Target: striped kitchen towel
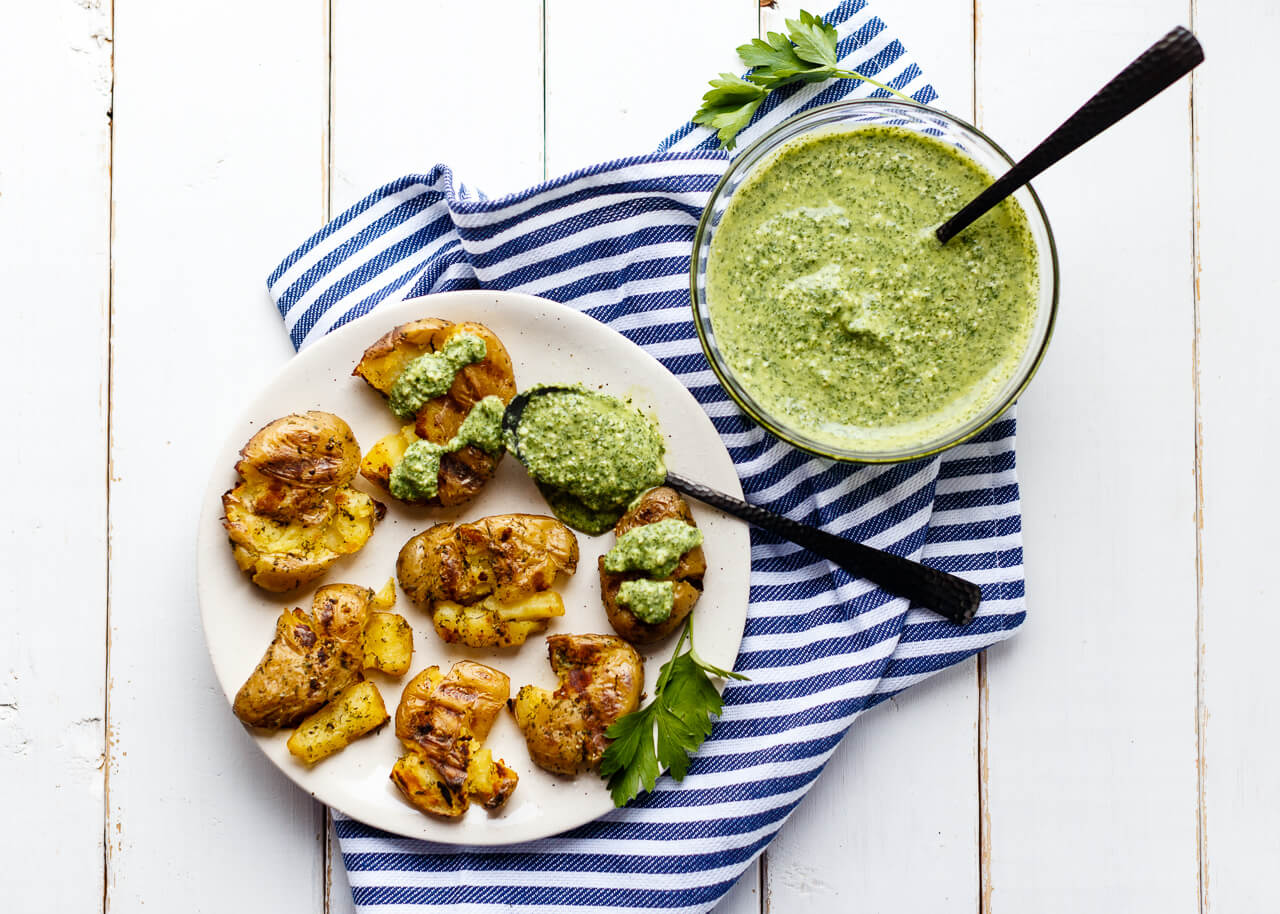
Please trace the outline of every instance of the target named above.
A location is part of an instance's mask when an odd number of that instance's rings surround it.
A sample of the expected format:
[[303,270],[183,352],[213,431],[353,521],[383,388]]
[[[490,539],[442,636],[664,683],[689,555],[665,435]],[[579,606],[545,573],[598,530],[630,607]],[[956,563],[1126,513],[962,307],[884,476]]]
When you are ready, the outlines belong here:
[[[494,288],[537,294],[583,310],[648,350],[693,392],[723,437],[750,500],[799,520],[957,572],[981,584],[985,601],[975,622],[959,629],[758,529],[752,529],[751,605],[736,668],[751,679],[726,686],[724,713],[681,784],[662,777],[654,791],[594,822],[554,838],[500,848],[457,848],[398,838],[334,814],[357,909],[367,913],[434,909],[462,912],[710,910],[773,837],[810,787],[855,717],[876,703],[1011,634],[1024,618],[1020,514],[1014,466],[1014,418],[1008,414],[975,440],[930,460],[889,466],[855,467],[809,456],[772,437],[744,416],[719,388],[698,345],[690,315],[687,273],[695,223],[728,158],[708,130],[686,123],[653,154],[598,165],[492,201],[461,189],[445,166],[390,182],[339,216],[286,258],[269,278],[270,290],[295,345],[301,347],[386,301],[457,289]],[[842,63],[929,104],[937,94],[864,0],[850,0],[825,17],[839,28]],[[882,94],[850,80],[778,91],[769,97],[738,142],[743,146],[791,114],[847,96]]]

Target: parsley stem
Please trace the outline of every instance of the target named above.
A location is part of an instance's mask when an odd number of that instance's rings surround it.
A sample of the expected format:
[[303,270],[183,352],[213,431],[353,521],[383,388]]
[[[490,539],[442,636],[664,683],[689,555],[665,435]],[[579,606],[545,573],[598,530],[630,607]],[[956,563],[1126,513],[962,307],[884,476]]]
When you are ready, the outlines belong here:
[[875,87],[889,92],[903,100],[910,102],[915,103],[915,100],[894,88],[885,84],[865,76],[856,71],[848,70],[835,70],[832,75],[836,78],[849,79],[856,79],[867,83]]
[[654,690],[654,702],[660,696],[674,666],[674,659],[679,656],[686,639],[688,639],[692,650],[692,615],[691,613],[671,654],[671,660],[664,664]]

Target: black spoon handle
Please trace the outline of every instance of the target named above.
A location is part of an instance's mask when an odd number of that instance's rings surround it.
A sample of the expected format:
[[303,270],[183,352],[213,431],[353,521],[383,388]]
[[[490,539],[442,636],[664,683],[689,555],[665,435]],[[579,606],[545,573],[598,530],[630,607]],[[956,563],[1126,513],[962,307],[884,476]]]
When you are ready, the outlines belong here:
[[935,611],[954,623],[962,625],[971,621],[978,609],[982,593],[977,585],[933,568],[823,531],[753,505],[674,474],[668,474],[666,483],[674,489],[787,539],[833,562],[853,574],[869,579],[884,589]]
[[1188,73],[1204,60],[1203,48],[1191,32],[1179,25],[1135,60],[1096,94],[1036,148],[955,215],[936,230],[937,239],[944,244],[1006,197],[1049,167],[1131,113]]

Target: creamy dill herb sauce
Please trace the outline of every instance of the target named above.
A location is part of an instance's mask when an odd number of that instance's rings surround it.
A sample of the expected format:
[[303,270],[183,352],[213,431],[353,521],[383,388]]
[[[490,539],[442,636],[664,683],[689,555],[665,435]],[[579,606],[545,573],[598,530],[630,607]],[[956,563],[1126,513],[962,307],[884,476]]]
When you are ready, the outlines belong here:
[[812,135],[789,143],[737,189],[712,239],[707,268],[707,298],[717,344],[742,385],[767,412],[818,441],[858,449],[886,450],[918,444],[958,425],[984,408],[1015,371],[1033,324],[1038,287],[1037,252],[1024,211],[1008,199],[946,245],[939,244],[932,231],[992,181],[990,174],[943,142],[899,128],[878,126]]

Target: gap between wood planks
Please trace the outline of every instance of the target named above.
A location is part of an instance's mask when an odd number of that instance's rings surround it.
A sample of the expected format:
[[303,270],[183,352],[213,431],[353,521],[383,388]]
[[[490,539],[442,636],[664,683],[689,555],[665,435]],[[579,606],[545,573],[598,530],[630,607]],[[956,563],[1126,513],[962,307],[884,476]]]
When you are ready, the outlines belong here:
[[[991,900],[993,888],[991,873],[992,836],[988,789],[989,785],[989,761],[988,754],[989,716],[987,656],[985,651],[978,653],[976,660],[977,698],[977,775],[978,809],[977,835],[978,843],[978,914],[991,914]],[[979,103],[979,76],[981,29],[981,0],[972,0],[972,60],[971,107],[975,126],[982,130],[982,113]]]
[[111,705],[112,680],[111,675],[112,646],[111,609],[112,503],[113,454],[114,330],[114,270],[115,204],[114,184],[115,130],[114,112],[115,102],[115,3],[111,2],[108,17],[111,83],[108,92],[107,192],[108,201],[106,299],[107,303],[107,331],[106,386],[107,390],[105,507],[104,604],[104,620],[105,650],[103,676],[103,805],[102,912],[106,914],[110,907],[109,886],[112,849],[110,833],[110,775],[113,762],[113,747]]
[[[1204,650],[1204,577],[1203,544],[1204,507],[1202,459],[1204,447],[1201,396],[1200,231],[1200,197],[1197,153],[1199,142],[1196,112],[1196,74],[1193,70],[1189,84],[1189,98],[1192,221],[1191,225],[1193,333],[1192,350],[1192,376],[1194,407],[1194,453],[1196,600],[1195,664],[1196,686],[1195,726],[1197,766],[1197,820],[1196,824],[1198,879],[1197,909],[1202,914],[1208,912],[1208,858],[1206,841],[1205,770],[1206,761],[1204,676],[1202,663]],[[1197,25],[1198,0],[1189,0],[1188,25],[1194,34]]]
[[[333,184],[332,150],[333,136],[332,126],[334,110],[333,21],[333,0],[326,0],[323,7],[326,56],[326,112],[322,147],[323,191],[323,224],[327,224],[332,218]],[[317,799],[315,804],[320,834],[320,850],[322,857],[322,914],[331,914],[333,875],[333,827],[331,811]]]

